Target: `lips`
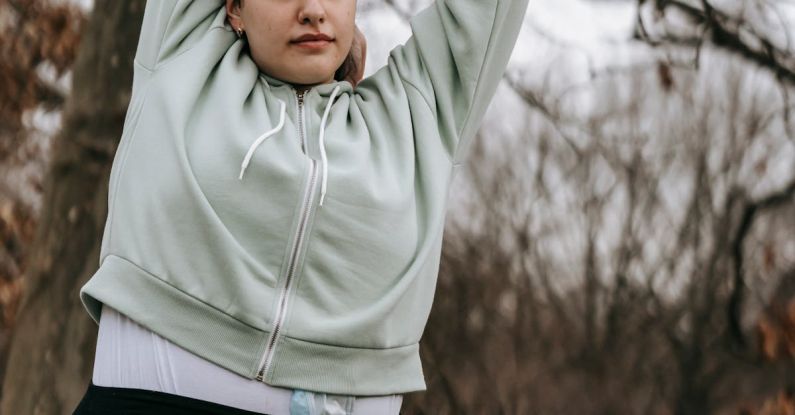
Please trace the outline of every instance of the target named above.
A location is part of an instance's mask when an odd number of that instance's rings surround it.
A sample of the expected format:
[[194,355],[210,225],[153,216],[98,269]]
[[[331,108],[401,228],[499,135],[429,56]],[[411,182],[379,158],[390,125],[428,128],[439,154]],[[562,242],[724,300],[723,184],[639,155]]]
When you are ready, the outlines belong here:
[[291,43],[303,50],[313,52],[318,52],[324,50],[324,48],[332,43],[335,40],[329,36],[322,33],[308,33],[291,40]]
[[310,33],[299,36],[291,41],[293,43],[307,42],[318,41],[327,41],[329,42],[335,40],[328,35],[321,33]]
[[294,42],[293,45],[298,48],[305,50],[312,51],[320,51],[324,49],[333,42],[329,41],[323,40],[310,40],[308,41]]

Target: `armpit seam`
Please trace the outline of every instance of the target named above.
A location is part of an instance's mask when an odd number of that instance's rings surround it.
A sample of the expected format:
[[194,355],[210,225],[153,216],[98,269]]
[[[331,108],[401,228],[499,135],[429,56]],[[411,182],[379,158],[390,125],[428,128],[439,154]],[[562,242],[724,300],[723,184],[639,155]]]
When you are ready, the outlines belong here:
[[[167,32],[164,32],[163,38],[160,40],[159,45],[157,52],[155,56],[155,61],[157,62],[153,68],[148,67],[139,61],[135,60],[141,68],[146,70],[151,73],[154,73],[166,64],[170,62],[174,59],[191,50],[200,42],[211,32],[215,30],[220,29],[231,31],[224,26],[215,26],[207,30],[202,37],[195,42],[191,46],[177,54],[171,57],[165,61],[160,61],[159,59],[162,52],[162,44]],[[173,17],[173,12],[172,15],[170,19],[174,18]],[[167,24],[170,25],[171,21]]]
[[133,59],[134,64],[141,68],[143,70],[150,74],[154,73],[153,69],[150,68],[146,66],[142,63],[136,58]]
[[204,38],[212,32],[220,29],[230,31],[222,26],[217,26],[211,28],[204,33],[201,38],[195,41],[191,46],[177,54],[170,57],[164,61],[160,61],[155,67],[152,71],[156,71],[174,60],[180,56],[190,51],[197,46],[197,45],[204,40]]
[[[494,15],[491,28],[486,46],[486,55],[485,53],[475,81],[476,83],[476,88],[473,92],[472,100],[471,104],[458,132],[458,136],[460,140],[463,136],[463,132],[468,128],[472,112],[475,106],[474,98],[478,95],[479,90],[482,86],[481,80],[483,71],[489,58],[488,53],[492,48],[497,46],[491,44],[496,28],[496,21],[500,11],[498,10],[502,3],[500,0],[497,0],[497,5],[494,9]],[[454,165],[462,163],[460,162],[456,163],[455,161],[461,149],[460,142],[458,140],[458,145],[457,145],[451,160]]]
[[[429,110],[438,125],[438,117],[434,108],[430,103],[430,101],[423,92],[420,88],[410,81],[406,79],[401,75],[399,75],[400,78],[405,84],[410,86],[417,91],[417,92],[422,98]],[[450,154],[445,151],[447,158],[448,156],[448,160],[452,165],[453,161],[453,154]]]
[[426,97],[422,90],[413,83],[405,78],[401,75],[399,75],[400,79],[406,84],[410,86],[416,90],[423,99],[423,100],[426,104],[426,105],[436,120],[436,114],[434,110],[434,107],[430,104],[430,100]]
[[[168,28],[169,28],[174,17],[174,10],[177,5],[176,1],[172,6],[172,8],[169,12],[169,19],[163,32],[161,37],[157,43],[158,47],[153,61],[157,62],[161,53],[162,49],[163,42],[168,32]],[[149,73],[153,73],[155,71],[157,64],[155,67],[151,68],[145,65],[136,59],[134,59],[134,62],[137,61],[140,67],[146,69]]]

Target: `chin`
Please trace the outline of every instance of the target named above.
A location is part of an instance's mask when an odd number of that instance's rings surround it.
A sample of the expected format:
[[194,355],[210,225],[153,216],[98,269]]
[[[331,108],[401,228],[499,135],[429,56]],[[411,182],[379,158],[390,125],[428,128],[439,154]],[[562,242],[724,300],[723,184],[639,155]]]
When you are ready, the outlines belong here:
[[[290,71],[292,82],[305,85],[316,84],[320,84],[332,81],[337,68],[332,65],[325,62],[312,61],[311,59],[307,59],[301,64],[295,65],[296,69]],[[313,68],[310,70],[306,70],[309,68]]]
[[258,65],[262,71],[271,74],[271,76],[294,85],[315,85],[334,81],[334,77],[337,67],[330,69],[334,65],[329,63],[325,60],[321,60],[302,57],[300,60],[289,63],[284,63],[276,67],[271,67],[270,70],[262,70],[266,65]]
[[333,82],[333,73],[325,75],[311,76],[303,76],[299,78],[294,78],[290,80],[291,83],[303,85],[314,85],[321,84],[329,82]]

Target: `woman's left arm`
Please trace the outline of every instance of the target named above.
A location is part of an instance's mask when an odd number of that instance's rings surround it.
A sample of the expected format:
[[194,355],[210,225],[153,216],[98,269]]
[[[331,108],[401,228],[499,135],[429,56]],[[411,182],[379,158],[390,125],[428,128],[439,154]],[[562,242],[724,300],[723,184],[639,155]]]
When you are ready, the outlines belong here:
[[415,89],[425,100],[436,118],[441,137],[453,163],[460,164],[466,159],[469,146],[503,75],[519,34],[526,12],[529,0],[435,0],[431,5],[422,10],[410,19],[412,35],[405,44],[397,47],[391,51],[387,69],[375,77],[391,77],[395,71],[406,87]]

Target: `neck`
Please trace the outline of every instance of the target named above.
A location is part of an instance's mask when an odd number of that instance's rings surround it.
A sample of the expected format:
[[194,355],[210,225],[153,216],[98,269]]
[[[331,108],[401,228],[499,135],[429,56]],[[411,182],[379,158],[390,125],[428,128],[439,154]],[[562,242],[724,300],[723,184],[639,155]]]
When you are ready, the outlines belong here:
[[307,90],[310,89],[315,86],[334,82],[334,78],[333,77],[323,82],[310,84],[302,84],[292,83],[293,88],[294,88],[299,91]]

